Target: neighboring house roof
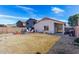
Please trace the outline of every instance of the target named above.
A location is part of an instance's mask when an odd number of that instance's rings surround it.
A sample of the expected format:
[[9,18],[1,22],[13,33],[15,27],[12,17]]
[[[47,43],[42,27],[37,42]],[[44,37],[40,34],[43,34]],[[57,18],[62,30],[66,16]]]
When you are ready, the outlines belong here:
[[54,23],[59,23],[64,24],[66,23],[58,20],[56,20],[46,17],[43,18],[43,19],[37,22],[37,23],[45,20],[57,21]]
[[25,27],[26,25],[27,24],[23,21],[19,20],[16,24],[16,26],[21,27]]

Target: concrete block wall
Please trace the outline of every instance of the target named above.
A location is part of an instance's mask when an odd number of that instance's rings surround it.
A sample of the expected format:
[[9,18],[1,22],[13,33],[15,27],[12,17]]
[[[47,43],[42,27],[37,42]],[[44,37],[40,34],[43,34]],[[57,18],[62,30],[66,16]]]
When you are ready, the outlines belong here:
[[22,32],[20,31],[24,28],[12,27],[0,27],[0,33],[11,33]]
[[79,26],[75,26],[75,33],[76,37],[79,37]]

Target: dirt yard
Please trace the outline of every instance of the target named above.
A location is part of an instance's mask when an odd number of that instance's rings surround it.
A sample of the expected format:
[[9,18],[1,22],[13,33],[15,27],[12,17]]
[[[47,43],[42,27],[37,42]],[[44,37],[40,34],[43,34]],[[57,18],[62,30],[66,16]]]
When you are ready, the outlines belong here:
[[0,53],[12,53],[12,54],[17,53],[21,53],[25,54],[23,53],[27,54],[28,52],[28,54],[32,53],[30,54],[39,52],[42,53],[47,53],[52,46],[60,39],[60,36],[50,35],[45,34],[33,33],[28,33],[23,35],[21,34],[16,35],[12,34],[0,34]]

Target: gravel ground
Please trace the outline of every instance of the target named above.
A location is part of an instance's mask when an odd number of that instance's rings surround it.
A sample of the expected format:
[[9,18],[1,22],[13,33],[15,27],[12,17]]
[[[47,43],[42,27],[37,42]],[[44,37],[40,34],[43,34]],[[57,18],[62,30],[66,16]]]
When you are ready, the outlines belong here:
[[60,40],[49,50],[48,54],[79,54],[79,46],[74,46],[73,42],[74,42],[75,37],[71,37],[67,35],[61,35],[63,34],[59,35],[61,34],[58,35],[61,36]]

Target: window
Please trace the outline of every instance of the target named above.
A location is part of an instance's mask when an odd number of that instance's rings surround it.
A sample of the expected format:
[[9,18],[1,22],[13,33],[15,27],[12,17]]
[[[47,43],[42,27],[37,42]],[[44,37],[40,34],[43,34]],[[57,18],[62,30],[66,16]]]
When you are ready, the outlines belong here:
[[44,31],[48,31],[49,29],[49,27],[48,26],[44,26]]
[[62,25],[58,24],[57,27],[57,32],[62,32],[62,27],[63,29]]

